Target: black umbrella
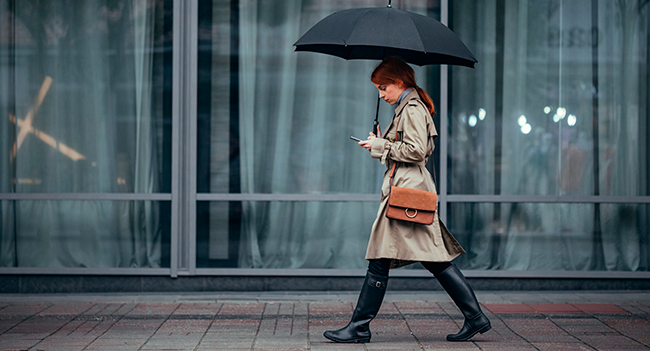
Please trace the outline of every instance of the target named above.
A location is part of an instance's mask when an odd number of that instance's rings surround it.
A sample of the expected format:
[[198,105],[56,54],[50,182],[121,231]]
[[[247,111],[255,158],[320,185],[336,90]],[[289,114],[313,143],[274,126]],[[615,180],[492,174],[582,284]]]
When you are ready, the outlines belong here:
[[390,7],[349,9],[336,12],[323,19],[306,32],[294,45],[297,51],[308,51],[328,54],[348,59],[383,59],[390,56],[397,56],[408,62],[419,66],[431,64],[443,64],[467,66],[473,68],[477,61],[458,36],[447,27],[435,19],[414,13],[395,9]]
[[[374,59],[381,60],[390,56],[397,56],[408,62],[419,66],[433,64],[459,65],[474,68],[474,64],[478,62],[457,35],[444,25],[432,18],[417,14],[392,8],[389,1],[388,7],[378,8],[361,8],[338,11],[323,19],[306,32],[294,45],[297,51],[309,51],[332,55],[347,59]],[[374,123],[373,132],[377,134],[379,99]]]

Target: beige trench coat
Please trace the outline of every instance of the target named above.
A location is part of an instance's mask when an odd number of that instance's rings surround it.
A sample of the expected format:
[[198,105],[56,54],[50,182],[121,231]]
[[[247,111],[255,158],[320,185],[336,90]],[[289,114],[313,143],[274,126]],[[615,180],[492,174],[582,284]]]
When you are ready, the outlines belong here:
[[[431,175],[425,166],[434,149],[433,141],[438,135],[431,116],[416,91],[411,91],[397,107],[394,115],[382,138],[374,139],[371,151],[371,156],[380,160],[387,168],[383,178],[381,193],[381,202],[376,219],[373,225],[365,259],[392,258],[391,269],[420,261],[441,262],[448,262],[466,252],[439,219],[437,209],[433,225],[423,225],[386,218],[386,214],[390,185],[390,172],[393,162],[399,162],[392,185],[436,192]],[[395,141],[397,122],[400,118],[399,127],[400,136],[399,141]]]

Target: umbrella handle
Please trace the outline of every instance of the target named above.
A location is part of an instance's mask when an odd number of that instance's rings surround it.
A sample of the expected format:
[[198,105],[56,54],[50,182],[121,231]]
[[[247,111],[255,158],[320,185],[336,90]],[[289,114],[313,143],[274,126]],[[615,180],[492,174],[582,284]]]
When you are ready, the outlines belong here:
[[373,125],[373,129],[372,130],[373,134],[377,135],[379,122],[378,121],[378,115],[380,104],[381,99],[379,96],[377,102],[376,114]]

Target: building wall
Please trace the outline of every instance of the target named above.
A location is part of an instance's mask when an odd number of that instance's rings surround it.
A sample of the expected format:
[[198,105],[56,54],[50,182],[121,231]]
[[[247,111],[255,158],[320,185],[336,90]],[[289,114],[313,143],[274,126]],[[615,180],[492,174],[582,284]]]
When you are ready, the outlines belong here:
[[[385,168],[347,138],[351,135],[365,137],[373,124],[377,95],[368,77],[377,62],[345,59],[293,50],[293,43],[320,19],[340,9],[385,5],[376,1],[285,1],[221,0],[192,2],[164,0],[50,1],[0,1],[0,115],[4,116],[0,133],[0,275],[258,276],[298,274],[305,277],[362,275],[366,266],[365,249],[378,204],[378,191]],[[562,278],[613,278],[625,271],[630,279],[649,278],[648,133],[650,6],[647,1],[491,0],[412,1],[396,1],[392,6],[439,19],[457,33],[479,61],[476,68],[437,66],[415,67],[418,83],[431,94],[438,113],[434,118],[440,135],[428,167],[437,171],[440,216],[468,252],[454,262],[474,277],[523,278],[553,277],[562,271]],[[394,272],[397,277],[426,277],[419,264]],[[379,123],[387,127],[394,109],[381,102]]]

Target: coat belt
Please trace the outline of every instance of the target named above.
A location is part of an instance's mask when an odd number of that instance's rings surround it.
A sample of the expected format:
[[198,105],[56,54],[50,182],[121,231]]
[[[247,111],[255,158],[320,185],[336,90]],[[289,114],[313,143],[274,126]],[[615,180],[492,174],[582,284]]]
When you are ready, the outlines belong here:
[[[397,166],[400,167],[407,167],[420,166],[425,167],[427,162],[428,161],[423,161],[414,163],[407,162],[398,162],[401,163]],[[394,161],[387,164],[389,170],[391,168]]]

